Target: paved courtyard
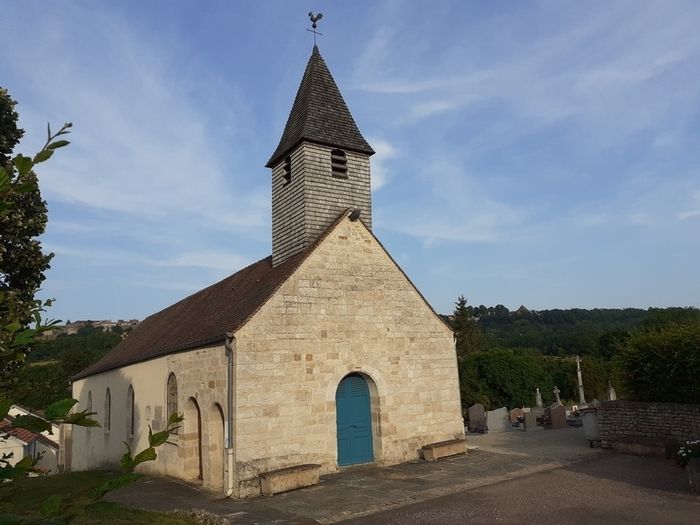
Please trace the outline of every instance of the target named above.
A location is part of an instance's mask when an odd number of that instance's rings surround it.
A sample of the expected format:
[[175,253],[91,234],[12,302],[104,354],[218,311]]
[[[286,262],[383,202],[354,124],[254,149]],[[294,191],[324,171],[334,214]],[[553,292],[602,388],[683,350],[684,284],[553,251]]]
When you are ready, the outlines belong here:
[[614,455],[588,446],[581,429],[522,432],[517,431],[468,437],[471,451],[467,455],[441,460],[435,463],[417,462],[384,468],[359,467],[323,477],[319,485],[271,497],[237,501],[227,499],[175,481],[150,478],[110,494],[108,499],[129,505],[159,510],[200,509],[225,517],[235,524],[286,524],[335,523],[347,520],[351,523],[514,523],[526,521],[549,523],[629,522],[634,523],[692,523],[691,516],[700,516],[700,500],[687,494],[685,473],[666,460]]

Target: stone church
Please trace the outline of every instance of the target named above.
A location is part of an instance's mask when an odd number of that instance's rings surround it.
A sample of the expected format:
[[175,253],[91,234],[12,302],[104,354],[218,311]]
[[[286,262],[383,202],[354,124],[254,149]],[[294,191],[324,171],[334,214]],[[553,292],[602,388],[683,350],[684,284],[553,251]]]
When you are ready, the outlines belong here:
[[416,459],[423,445],[464,436],[453,334],[373,234],[369,160],[374,151],[361,134],[318,49],[314,46],[280,141],[266,165],[271,169],[273,254],[147,318],[107,356],[74,377],[73,394],[82,407],[96,412],[101,428],[73,428],[67,439],[66,461],[74,471],[116,465],[127,441],[133,451],[147,447],[148,428],[163,429],[170,413],[183,413],[185,419],[176,436],[158,449],[158,460],[141,465],[142,471],[194,481],[238,498],[260,494],[260,476],[275,469],[310,464],[319,465],[321,475],[360,463],[389,465]]

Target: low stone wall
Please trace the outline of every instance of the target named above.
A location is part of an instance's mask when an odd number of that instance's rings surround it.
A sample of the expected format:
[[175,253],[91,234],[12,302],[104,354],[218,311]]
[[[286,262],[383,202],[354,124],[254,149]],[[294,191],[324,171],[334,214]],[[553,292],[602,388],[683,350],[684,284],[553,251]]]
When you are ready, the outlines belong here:
[[621,400],[603,402],[598,412],[602,445],[620,452],[642,455],[652,455],[663,456],[670,445],[688,440],[700,439],[700,405],[694,404],[660,403],[636,402]]

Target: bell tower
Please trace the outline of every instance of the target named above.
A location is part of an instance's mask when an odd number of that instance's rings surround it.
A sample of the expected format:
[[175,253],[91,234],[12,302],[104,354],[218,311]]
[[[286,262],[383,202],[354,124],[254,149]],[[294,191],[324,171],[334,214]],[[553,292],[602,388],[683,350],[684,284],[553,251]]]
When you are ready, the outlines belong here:
[[375,153],[360,132],[337,86],[316,45],[314,45],[279,144],[266,165],[272,172],[272,257],[273,267],[308,248],[329,225],[347,208],[360,210],[360,218],[371,230],[370,156]]

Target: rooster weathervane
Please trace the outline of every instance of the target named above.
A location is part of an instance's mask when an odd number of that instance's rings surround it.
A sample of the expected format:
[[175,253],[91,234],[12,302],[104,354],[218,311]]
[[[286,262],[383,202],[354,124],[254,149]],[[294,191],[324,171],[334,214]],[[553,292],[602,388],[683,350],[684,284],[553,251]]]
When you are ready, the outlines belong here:
[[324,14],[319,13],[315,15],[310,11],[308,15],[312,23],[312,29],[306,29],[314,34],[314,46],[316,46],[316,35],[324,36],[319,32],[317,30],[317,22],[321,20]]

